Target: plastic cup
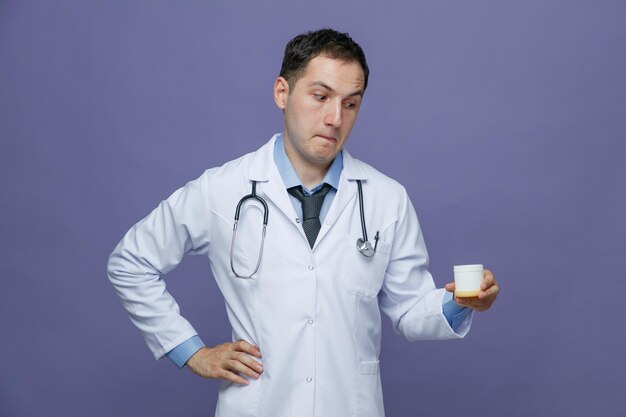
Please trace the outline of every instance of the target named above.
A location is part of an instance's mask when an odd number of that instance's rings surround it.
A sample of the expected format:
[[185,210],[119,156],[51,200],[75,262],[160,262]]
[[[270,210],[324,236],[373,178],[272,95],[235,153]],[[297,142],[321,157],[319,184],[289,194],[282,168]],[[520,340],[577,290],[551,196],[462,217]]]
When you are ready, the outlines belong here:
[[481,284],[483,277],[483,264],[473,264],[471,265],[458,265],[454,266],[455,294],[456,297],[478,297],[481,290]]

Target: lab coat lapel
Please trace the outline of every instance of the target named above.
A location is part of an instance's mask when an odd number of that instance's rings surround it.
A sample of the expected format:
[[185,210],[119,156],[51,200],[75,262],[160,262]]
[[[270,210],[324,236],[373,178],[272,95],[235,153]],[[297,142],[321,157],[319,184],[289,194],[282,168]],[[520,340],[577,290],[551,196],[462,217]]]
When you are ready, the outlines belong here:
[[353,199],[357,198],[357,187],[356,180],[367,181],[367,175],[360,166],[355,163],[355,161],[348,152],[344,148],[343,153],[343,168],[339,182],[339,187],[320,230],[314,248],[319,244],[332,228],[346,207]]
[[[271,203],[294,224],[297,216],[274,160],[274,147],[276,135],[270,141],[253,154],[250,163],[248,177],[250,181],[257,181],[257,193],[264,198],[268,203]],[[271,211],[267,222],[271,223],[272,219],[272,215]]]

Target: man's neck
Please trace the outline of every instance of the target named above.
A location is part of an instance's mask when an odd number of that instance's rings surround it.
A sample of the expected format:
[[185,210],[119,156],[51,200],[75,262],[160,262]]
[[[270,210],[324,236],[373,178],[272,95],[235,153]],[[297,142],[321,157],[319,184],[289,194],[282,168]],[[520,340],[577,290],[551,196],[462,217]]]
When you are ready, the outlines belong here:
[[288,158],[301,181],[303,186],[310,190],[317,185],[320,184],[326,175],[332,163],[332,161],[325,166],[321,165],[312,164],[299,158],[296,152],[290,148],[290,147],[285,140],[285,150]]
[[307,164],[300,164],[294,161],[290,157],[290,160],[304,187],[310,190],[314,187],[322,182],[325,176],[329,169],[330,163],[325,167]]

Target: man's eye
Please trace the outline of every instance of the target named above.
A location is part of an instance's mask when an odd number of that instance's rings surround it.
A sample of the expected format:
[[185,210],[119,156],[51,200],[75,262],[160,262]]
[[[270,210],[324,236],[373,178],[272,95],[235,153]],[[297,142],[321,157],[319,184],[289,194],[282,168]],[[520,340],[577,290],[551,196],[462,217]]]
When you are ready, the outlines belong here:
[[356,107],[356,104],[354,103],[347,102],[349,103],[345,103],[344,106],[345,108],[352,109]]
[[320,101],[325,101],[327,97],[327,96],[319,94],[315,94],[314,97]]

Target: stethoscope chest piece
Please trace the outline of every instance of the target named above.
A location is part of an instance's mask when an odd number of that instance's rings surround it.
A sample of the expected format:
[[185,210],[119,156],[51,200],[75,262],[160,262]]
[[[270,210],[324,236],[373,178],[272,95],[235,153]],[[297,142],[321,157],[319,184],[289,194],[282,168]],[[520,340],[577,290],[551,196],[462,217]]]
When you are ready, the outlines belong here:
[[368,241],[364,241],[363,238],[358,238],[356,243],[358,251],[363,255],[367,257],[370,257],[374,255],[375,251],[374,247],[372,247],[371,243]]

